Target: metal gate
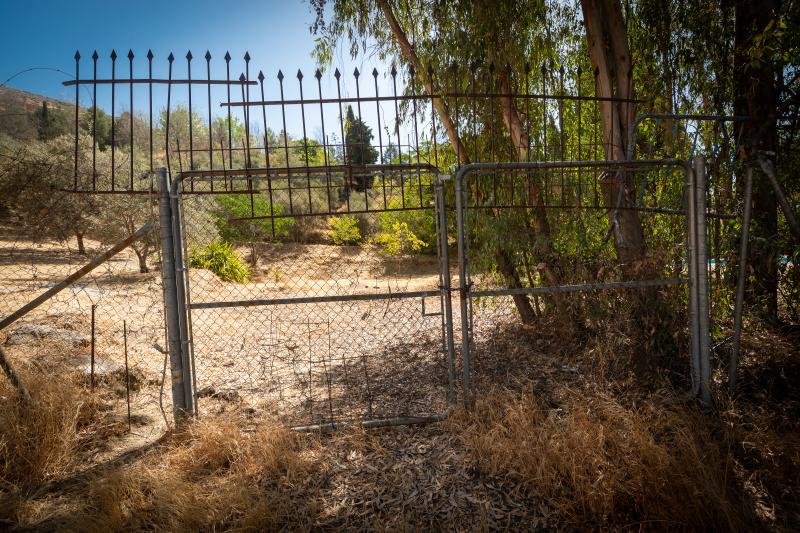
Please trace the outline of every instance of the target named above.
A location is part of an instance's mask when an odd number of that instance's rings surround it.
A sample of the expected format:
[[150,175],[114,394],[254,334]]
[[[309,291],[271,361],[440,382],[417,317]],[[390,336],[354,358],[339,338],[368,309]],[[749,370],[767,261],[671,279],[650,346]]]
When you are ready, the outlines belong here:
[[[377,168],[349,173],[223,177],[229,185],[211,193],[212,179],[187,178],[181,181],[182,188],[194,190],[191,195],[179,195],[181,240],[184,254],[189,343],[195,412],[224,409],[231,403],[273,415],[290,425],[316,428],[356,420],[372,426],[437,420],[444,417],[455,391],[449,279],[442,183],[434,168],[408,168],[390,170]],[[315,231],[332,233],[334,242],[348,229],[355,231],[361,226],[386,226],[392,213],[410,213],[422,210],[434,215],[434,242],[428,255],[390,255],[375,241],[329,244],[329,238],[313,241]],[[245,276],[241,279],[223,279],[203,266],[200,256],[230,252],[240,259]],[[366,190],[345,190],[361,176],[378,182]],[[345,206],[331,212],[328,200],[336,194],[346,198]],[[407,204],[394,208],[383,200],[403,194]],[[244,206],[247,216],[235,218],[238,206]],[[231,242],[228,252],[219,250]]]
[[[693,392],[705,402],[710,401],[709,318],[706,237],[706,189],[704,159],[697,156],[693,166],[682,160],[511,162],[469,164],[459,169],[455,179],[461,331],[461,352],[464,394],[468,404],[475,395],[476,366],[491,347],[486,335],[476,338],[477,323],[486,322],[493,328],[511,315],[515,324],[520,321],[521,308],[530,297],[551,296],[606,290],[638,290],[688,285],[689,349]],[[596,220],[610,220],[606,241],[618,230],[618,215],[625,211],[640,216],[670,216],[677,221],[668,235],[661,236],[660,249],[673,251],[660,258],[645,258],[653,263],[641,273],[624,267],[590,281],[585,280],[585,272],[561,272],[555,283],[546,275],[536,284],[504,279],[482,259],[491,253],[504,253],[509,261],[523,253],[516,244],[529,245],[533,231],[525,227],[538,209],[600,213]],[[477,248],[472,243],[482,231],[482,241]],[[513,218],[519,212],[525,213],[522,222]]]

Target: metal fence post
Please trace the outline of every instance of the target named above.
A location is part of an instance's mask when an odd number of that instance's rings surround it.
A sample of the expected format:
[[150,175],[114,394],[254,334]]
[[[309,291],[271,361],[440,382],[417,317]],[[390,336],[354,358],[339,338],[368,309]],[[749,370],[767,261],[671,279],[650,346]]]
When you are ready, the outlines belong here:
[[466,230],[464,217],[465,213],[464,199],[462,196],[463,174],[460,170],[456,175],[455,186],[457,233],[459,273],[459,293],[462,333],[462,362],[464,403],[469,406],[473,403],[471,364],[469,321],[468,310],[469,287],[466,277],[467,270],[466,265],[467,258],[466,249]]
[[749,232],[752,204],[753,170],[752,166],[747,166],[744,198],[744,208],[741,235],[739,262],[739,276],[737,280],[737,285],[735,299],[733,338],[729,362],[729,390],[732,394],[735,390],[742,324],[742,315],[745,285],[747,274],[747,263]]
[[449,261],[446,208],[443,180],[449,179],[449,176],[437,175],[435,189],[435,199],[437,222],[441,254],[441,274],[442,284],[441,288],[444,314],[446,345],[448,365],[448,375],[449,393],[452,397],[455,390],[455,364],[454,331],[451,294],[451,279]]
[[711,374],[710,357],[710,318],[708,272],[707,231],[707,214],[705,162],[703,156],[696,156],[694,160],[696,219],[697,307],[699,335],[700,375],[700,399],[705,404],[709,404],[711,400],[710,387]]
[[685,182],[686,224],[689,287],[689,304],[688,308],[690,336],[690,362],[692,389],[693,395],[698,395],[700,391],[700,367],[699,334],[697,304],[697,277],[696,212],[695,189],[695,173],[693,168],[687,166]]
[[171,185],[170,194],[172,222],[172,230],[176,291],[177,299],[179,336],[180,340],[185,401],[186,412],[196,414],[194,391],[194,369],[190,339],[187,282],[187,271],[184,259],[185,248],[183,238],[182,208],[180,202],[181,180],[176,178]]
[[178,296],[177,290],[173,231],[172,208],[170,198],[170,183],[166,168],[159,168],[157,172],[159,189],[159,216],[162,251],[162,272],[165,313],[166,318],[173,407],[173,413],[176,424],[180,424],[191,412],[187,409],[181,340],[180,336]]

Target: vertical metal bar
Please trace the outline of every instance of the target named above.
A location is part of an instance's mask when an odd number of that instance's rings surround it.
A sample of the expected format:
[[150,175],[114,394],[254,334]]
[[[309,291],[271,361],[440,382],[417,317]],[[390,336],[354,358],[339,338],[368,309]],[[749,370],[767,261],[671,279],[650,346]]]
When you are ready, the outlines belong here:
[[[510,196],[508,201],[508,205],[514,206],[515,190],[515,173],[511,172],[507,174],[510,182]],[[510,64],[506,63],[506,65],[504,66],[508,82],[510,94],[516,94],[513,87],[513,73]],[[509,139],[511,151],[515,160],[519,160],[519,148],[514,143],[509,135]],[[508,97],[515,106],[516,104],[513,99],[513,95]]]
[[[213,137],[212,118],[211,95],[211,87],[210,62],[212,57],[208,49],[204,57],[207,64],[207,100],[208,122],[209,157],[209,170],[213,170]],[[214,180],[210,180],[210,188],[213,193],[214,190]]]
[[148,62],[148,90],[149,120],[149,168],[152,173],[154,171],[153,152],[153,115],[152,80],[152,61],[154,56],[151,50],[148,50],[147,56]]
[[[379,141],[379,152],[380,162],[384,164],[384,151],[382,145],[381,120],[381,110],[379,98],[379,93],[377,80],[378,72],[376,68],[373,68],[372,74],[374,79],[374,86],[376,102],[377,126]],[[385,174],[381,172],[381,181],[384,205],[385,209],[387,204],[387,199],[385,178]],[[389,135],[387,142],[391,145],[391,136]]]
[[454,330],[452,311],[451,288],[451,278],[449,264],[449,254],[447,232],[446,206],[444,190],[443,176],[437,174],[436,179],[435,192],[438,227],[438,234],[440,253],[441,302],[444,310],[445,339],[448,369],[448,383],[449,387],[448,396],[451,402],[454,401],[453,395],[455,391],[455,363]]
[[90,387],[93,392],[95,388],[95,369],[96,347],[96,310],[97,304],[91,304],[91,334],[90,357]]
[[[228,143],[228,160],[230,168],[233,168],[232,147],[232,137],[231,106],[228,104],[227,109]],[[226,65],[226,75],[227,103],[231,104],[230,83],[230,67],[231,55],[227,50],[224,58]],[[227,189],[227,182],[226,187]]]
[[[250,134],[249,101],[249,84],[248,86],[249,79],[245,73],[241,74],[239,79],[241,84],[243,108],[244,132],[244,150],[245,168],[250,169],[252,165]],[[248,171],[248,177],[251,175]]]
[[[576,81],[578,101],[577,102],[577,145],[577,160],[583,160],[582,145],[582,102],[581,98],[582,94],[582,89],[581,85],[582,77],[582,70],[580,65],[578,65],[576,73],[577,83]],[[582,205],[582,170],[579,166],[578,171],[578,185],[577,189],[578,205],[580,208]]]
[[170,152],[169,139],[170,127],[171,95],[172,65],[174,60],[174,56],[171,52],[168,57],[168,75],[167,96],[166,116],[165,133],[165,146],[167,169],[167,173],[171,175]]
[[[192,86],[191,62],[194,57],[189,49],[186,56],[187,62],[188,96],[188,101],[189,141],[189,169],[194,171],[193,129],[193,117]],[[189,187],[194,190],[194,180],[192,180]]]
[[129,111],[130,117],[129,146],[130,152],[129,156],[130,162],[130,178],[129,189],[134,190],[134,114],[133,91],[133,64],[134,54],[130,48],[127,56],[129,60]]
[[[178,229],[176,245],[180,255],[175,263],[180,267],[177,271],[181,276],[177,281],[182,282],[178,285],[180,301],[179,305],[180,315],[184,321],[184,329],[182,345],[184,349],[184,361],[189,361],[184,365],[186,382],[191,384],[188,393],[190,410],[196,415],[198,414],[197,404],[195,396],[196,386],[196,380],[192,322],[191,307],[191,294],[188,276],[188,266],[184,259],[189,257],[187,240],[183,238],[185,225],[183,221],[183,194],[181,189],[180,194],[176,193],[175,203],[177,216],[175,218]],[[180,289],[184,290],[182,298]]]
[[175,255],[174,251],[172,209],[170,198],[170,184],[166,168],[159,168],[157,172],[159,189],[159,212],[162,252],[162,273],[167,329],[173,409],[173,414],[176,424],[183,422],[190,413],[187,409],[186,403],[184,375],[182,363],[178,303],[176,284]]
[[[343,160],[343,164],[350,166],[350,161],[345,140],[345,134],[344,117],[342,107],[340,82],[341,74],[337,67],[334,73],[334,77],[336,78],[337,90],[337,98],[339,110],[339,117],[340,125]],[[350,188],[348,173],[344,176],[344,185],[346,201],[347,211],[350,211]]]
[[285,159],[287,172],[287,178],[289,202],[289,214],[294,214],[293,205],[292,190],[291,171],[291,167],[289,159],[288,140],[288,134],[286,124],[285,104],[283,82],[284,76],[281,70],[279,70],[277,76],[279,83],[280,89],[281,109],[283,129]]
[[116,132],[115,123],[115,105],[116,81],[115,77],[116,61],[117,55],[113,48],[110,57],[112,61],[111,78],[111,190],[115,191],[115,173],[116,167],[115,163],[116,141],[115,136]]
[[96,179],[97,175],[96,168],[96,160],[97,140],[96,136],[97,128],[97,82],[97,61],[99,56],[96,50],[95,50],[92,56],[93,62],[93,82],[92,111],[93,115],[92,122],[92,140],[93,144],[92,151],[92,191],[96,190]]
[[438,168],[439,167],[438,156],[438,145],[436,125],[436,113],[434,103],[434,95],[435,91],[434,78],[434,71],[432,65],[428,64],[428,75],[431,87],[432,94],[429,95],[430,99],[431,109],[432,139],[433,144],[434,166]]
[[303,136],[304,157],[307,181],[308,213],[313,213],[314,210],[312,200],[310,176],[310,165],[308,148],[308,144],[306,124],[304,104],[304,97],[302,79],[303,81],[303,75],[300,69],[298,69],[297,76],[299,84],[300,97],[301,117]]
[[[420,163],[419,134],[418,127],[418,110],[416,94],[416,89],[415,70],[411,65],[409,68],[409,74],[412,97],[412,108],[414,132],[414,148],[417,165],[421,164]],[[420,170],[418,169],[417,171],[420,207],[422,205],[422,183]],[[401,173],[401,194],[403,193],[404,185],[404,174]],[[409,147],[409,163],[410,161],[410,153],[411,147]],[[398,140],[399,138],[399,125],[398,127]]]
[[[252,165],[249,136],[250,124],[250,105],[245,105],[243,109],[245,125],[246,145],[246,167],[250,169]],[[247,83],[243,88],[245,92],[243,100],[246,104],[249,103],[249,96],[250,88],[249,83],[250,79],[249,68],[251,57],[248,51],[246,51],[243,57],[245,64],[245,69],[244,78]]]
[[249,170],[251,167],[250,146],[249,129],[250,129],[248,108],[247,103],[247,97],[245,89],[248,80],[245,74],[241,73],[239,80],[241,85],[242,102],[246,105],[243,106],[243,111],[245,135],[245,149],[244,153],[246,173],[250,203],[251,216],[255,216],[254,205],[254,192],[252,176]]
[[746,171],[746,177],[744,197],[744,208],[741,235],[739,262],[739,271],[736,290],[735,301],[733,334],[729,365],[729,389],[731,393],[735,392],[742,325],[742,316],[745,286],[747,274],[747,262],[750,219],[751,221],[753,177],[753,168],[749,165]]
[[[531,162],[531,152],[530,129],[531,120],[530,107],[530,73],[531,69],[530,65],[527,61],[524,66],[525,78],[525,90],[526,98],[525,102],[526,114],[526,128],[527,146],[526,161]],[[530,177],[529,175],[528,180],[529,189],[528,198],[530,198]]]
[[[493,95],[494,93],[494,72],[495,66],[493,62],[488,65],[486,91],[489,95],[489,104],[490,108],[489,117],[490,162],[495,162],[494,135],[494,109],[495,99]],[[497,197],[496,192],[496,175],[492,174],[492,178],[495,195],[495,202]]]
[[186,250],[183,239],[183,230],[182,213],[180,204],[182,181],[176,180],[171,185],[169,198],[171,203],[170,207],[172,219],[172,232],[177,306],[181,364],[184,397],[184,403],[187,412],[191,414],[195,412],[194,392],[193,385],[194,381],[192,359],[191,339],[189,327],[188,294],[186,274],[187,270],[184,261],[184,254]]
[[[360,95],[360,86],[359,82],[360,72],[356,67],[353,74],[355,79],[356,91],[356,98],[358,114],[358,121],[362,123],[362,113]],[[364,185],[365,205],[365,211],[369,211],[369,202],[368,191],[369,187],[366,186],[370,178],[367,176],[363,176],[365,187]],[[369,147],[362,147],[361,148],[362,151]]]
[[475,85],[476,81],[476,74],[478,67],[477,61],[473,61],[470,66],[470,88],[472,108],[472,126],[473,148],[473,162],[478,162],[480,161],[478,149],[478,140],[476,124],[477,114],[477,110],[476,103],[477,101]]
[[[454,60],[451,65],[452,75],[451,84],[452,82],[453,104],[453,111],[456,133],[456,137],[460,139],[459,123],[458,98],[458,92],[459,88],[458,81],[458,75],[457,64]],[[459,141],[456,145],[456,160],[460,162],[464,159],[461,153],[461,144]]]
[[685,198],[687,215],[686,220],[686,227],[689,280],[689,310],[690,332],[690,358],[692,390],[694,395],[698,395],[700,390],[699,324],[698,320],[699,316],[697,310],[697,264],[696,225],[695,174],[693,169],[687,168],[685,179]]
[[470,287],[466,278],[466,233],[464,215],[465,206],[463,196],[463,175],[460,171],[456,176],[455,188],[457,235],[459,274],[459,298],[461,317],[462,339],[462,347],[461,351],[463,376],[462,383],[465,404],[469,406],[473,401],[473,396],[471,376],[471,361],[469,331],[468,300]]
[[697,206],[695,210],[697,218],[697,224],[696,228],[697,260],[698,273],[697,277],[698,303],[699,346],[700,352],[700,398],[705,405],[711,402],[710,387],[711,374],[710,359],[709,289],[708,282],[707,221],[705,161],[702,156],[696,156],[694,161],[696,196]]
[[[329,162],[327,147],[327,136],[324,118],[324,110],[322,101],[321,82],[322,73],[320,69],[316,69],[315,73],[315,77],[317,81],[318,89],[319,108],[322,134],[323,148],[323,155],[324,165],[328,168]],[[326,169],[326,185],[327,203],[329,212],[333,212],[333,207],[331,197],[331,176],[330,171]]]
[[76,50],[75,57],[75,77],[76,81],[75,90],[75,130],[74,163],[74,190],[78,190],[79,142],[79,117],[80,101],[79,97],[80,81],[80,69],[79,62],[81,57],[79,51]]
[[129,432],[131,431],[131,414],[130,391],[130,379],[128,355],[127,323],[123,319],[123,331],[124,353],[125,374],[126,392],[127,413],[127,417]]
[[[399,112],[399,107],[397,93],[396,77],[398,72],[394,64],[393,63],[390,73],[392,80],[394,102],[395,114],[395,130],[398,154],[398,162],[401,163],[403,162],[400,134],[400,124],[401,124]],[[410,162],[410,146],[409,148],[409,164]]]
[[[274,201],[273,197],[272,180],[269,171],[270,166],[269,145],[269,130],[267,125],[266,108],[263,102],[261,106],[262,112],[262,117],[264,129],[264,141],[265,163],[267,170],[266,177],[268,189],[271,229],[273,240],[275,237]],[[262,71],[259,71],[258,77],[260,88],[261,101],[265,102],[264,91],[264,81],[265,77]]]

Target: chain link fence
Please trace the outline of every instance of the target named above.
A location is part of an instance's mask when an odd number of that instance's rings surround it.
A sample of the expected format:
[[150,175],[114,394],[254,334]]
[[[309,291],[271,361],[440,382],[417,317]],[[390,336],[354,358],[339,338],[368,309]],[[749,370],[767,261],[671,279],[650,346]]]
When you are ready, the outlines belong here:
[[[0,340],[12,361],[29,365],[56,378],[70,373],[90,386],[100,389],[112,408],[126,418],[129,399],[132,430],[146,437],[156,437],[171,424],[171,398],[162,389],[166,373],[164,312],[160,266],[160,250],[156,240],[147,235],[146,246],[125,249],[2,330]],[[75,237],[67,239],[43,238],[35,228],[26,227],[12,211],[0,218],[0,316],[6,317],[83,267],[113,245],[86,237],[79,242]],[[156,227],[150,235],[159,234]]]
[[201,183],[194,183],[195,194],[182,195],[185,244],[190,264],[188,278],[196,394],[200,411],[223,409],[232,402],[276,415],[290,425],[310,426],[356,420],[380,420],[436,416],[446,411],[453,392],[443,334],[441,262],[434,202],[433,173],[386,172],[377,174],[245,178],[246,190],[201,195]]

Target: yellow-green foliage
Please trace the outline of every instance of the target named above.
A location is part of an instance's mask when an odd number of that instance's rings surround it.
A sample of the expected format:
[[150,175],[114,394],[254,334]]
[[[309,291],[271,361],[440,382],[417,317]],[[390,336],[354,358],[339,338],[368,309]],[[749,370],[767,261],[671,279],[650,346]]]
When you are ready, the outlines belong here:
[[225,281],[233,281],[239,283],[243,283],[247,281],[251,274],[251,270],[236,253],[233,244],[218,240],[210,242],[203,247],[196,246],[191,250],[190,257],[190,266],[196,268],[201,268],[209,270]]
[[390,255],[397,255],[420,252],[429,245],[417,237],[406,222],[396,221],[390,224],[387,228],[377,234],[374,241],[381,246],[384,252]]
[[328,223],[328,227],[332,241],[336,245],[350,245],[358,243],[362,237],[358,225],[357,217],[346,215],[341,217],[334,217],[329,219]]

